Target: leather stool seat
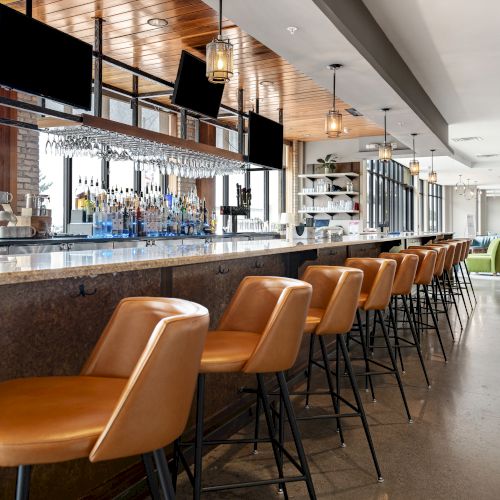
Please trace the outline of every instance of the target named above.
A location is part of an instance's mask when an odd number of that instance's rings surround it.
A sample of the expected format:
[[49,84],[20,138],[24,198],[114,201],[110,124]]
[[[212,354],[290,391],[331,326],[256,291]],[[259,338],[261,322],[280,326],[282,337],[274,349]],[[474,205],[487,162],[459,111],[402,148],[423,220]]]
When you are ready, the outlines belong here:
[[304,330],[304,333],[309,334],[315,331],[316,327],[320,324],[323,317],[325,313],[325,309],[319,308],[309,308],[307,315],[306,322]]
[[39,464],[44,463],[52,463],[80,458],[88,457],[98,438],[104,429],[127,383],[128,379],[80,376],[73,377],[41,377],[17,379],[0,383],[0,399],[2,403],[2,410],[0,414],[0,466],[16,466],[21,463]]
[[208,333],[202,357],[200,371],[202,373],[209,373],[220,372],[224,373],[241,371],[245,364],[250,358],[261,338],[261,334],[252,332],[240,331],[231,331],[215,330]]

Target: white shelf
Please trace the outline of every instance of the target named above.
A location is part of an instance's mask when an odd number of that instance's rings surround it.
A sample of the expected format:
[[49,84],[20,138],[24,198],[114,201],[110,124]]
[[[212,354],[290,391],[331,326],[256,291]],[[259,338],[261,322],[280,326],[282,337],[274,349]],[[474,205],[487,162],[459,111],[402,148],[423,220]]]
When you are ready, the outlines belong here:
[[319,196],[326,195],[331,196],[348,195],[359,196],[359,192],[351,191],[334,191],[332,192],[299,192],[298,195],[301,196]]
[[299,210],[298,213],[311,214],[340,214],[344,213],[352,215],[355,214],[360,214],[359,210],[343,211],[336,210],[324,208],[326,209],[322,210],[324,209],[318,210]]
[[359,174],[352,172],[348,172],[344,173],[339,173],[317,174],[299,174],[298,177],[301,178],[317,179],[326,178],[339,178],[344,177],[355,178],[359,177]]

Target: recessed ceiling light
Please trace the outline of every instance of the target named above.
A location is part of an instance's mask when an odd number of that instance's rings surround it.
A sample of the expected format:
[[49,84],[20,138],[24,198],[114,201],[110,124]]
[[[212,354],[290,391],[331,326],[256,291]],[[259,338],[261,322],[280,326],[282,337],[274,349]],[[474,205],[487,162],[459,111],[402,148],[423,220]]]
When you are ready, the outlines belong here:
[[470,136],[468,137],[463,137],[453,138],[451,139],[455,142],[461,142],[478,141],[482,141],[483,139],[482,137],[476,136]]
[[491,158],[500,156],[500,153],[488,153],[486,154],[476,154],[476,157],[479,158]]
[[259,83],[260,85],[260,86],[268,88],[269,87],[273,87],[274,85],[275,84],[271,81],[267,80],[264,80]]
[[154,27],[166,27],[168,24],[168,20],[163,18],[151,18],[147,20],[147,24]]
[[286,28],[287,30],[290,34],[290,35],[294,35],[298,30],[299,28],[295,26],[289,26]]

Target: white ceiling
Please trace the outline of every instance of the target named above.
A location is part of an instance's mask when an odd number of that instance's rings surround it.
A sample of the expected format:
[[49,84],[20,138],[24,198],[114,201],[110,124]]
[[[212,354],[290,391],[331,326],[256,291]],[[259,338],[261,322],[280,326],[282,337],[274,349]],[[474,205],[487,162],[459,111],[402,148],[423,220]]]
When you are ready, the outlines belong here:
[[[456,184],[459,172],[482,185],[500,184],[500,157],[491,159],[478,159],[475,154],[500,153],[500,31],[497,26],[500,15],[500,0],[477,0],[473,3],[457,0],[363,0],[423,87],[450,125],[450,138],[472,136],[480,136],[484,140],[461,143],[450,140],[450,145],[455,151],[454,158],[446,157],[450,152],[374,69],[344,37],[311,0],[232,0],[224,2],[224,15],[327,89],[331,89],[331,72],[324,68],[330,63],[340,63],[345,66],[338,72],[337,91],[339,97],[353,106],[379,125],[383,124],[382,106],[393,108],[388,117],[388,131],[401,142],[411,147],[410,133],[417,132],[416,148],[417,156],[428,155],[431,148],[436,149],[436,168],[441,174],[439,183]],[[213,8],[218,9],[218,0],[203,0]],[[299,29],[292,37],[287,30],[287,26],[295,26]],[[428,164],[430,159],[423,157],[422,164]]]
[[[370,11],[449,124],[450,146],[465,156],[476,167],[487,164],[500,171],[500,157],[489,159],[476,158],[477,154],[500,153],[500,32],[498,23],[500,18],[500,0],[477,0],[473,2],[462,0],[363,0]],[[478,136],[484,140],[457,143],[452,138]]]
[[[337,82],[337,93],[340,98],[353,106],[373,121],[383,126],[383,113],[379,110],[384,107],[389,107],[393,110],[388,114],[388,130],[398,140],[406,144],[411,144],[410,132],[421,133],[416,150],[423,153],[433,147],[443,154],[448,154],[447,145],[443,144],[414,113],[399,96],[344,37],[311,0],[231,0],[223,3],[223,16],[230,19],[265,45],[283,57],[301,71],[329,90],[332,88],[332,73],[325,67],[333,62],[345,65],[338,73]],[[213,8],[218,10],[218,0],[203,0]],[[286,30],[287,26],[295,26],[299,29],[293,36]],[[303,130],[306,139],[307,130]]]

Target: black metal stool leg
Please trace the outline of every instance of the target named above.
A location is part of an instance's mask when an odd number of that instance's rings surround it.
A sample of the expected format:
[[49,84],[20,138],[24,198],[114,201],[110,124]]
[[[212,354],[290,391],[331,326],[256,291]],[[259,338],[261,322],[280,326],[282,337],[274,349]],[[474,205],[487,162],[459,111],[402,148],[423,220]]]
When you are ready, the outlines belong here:
[[257,396],[255,411],[255,420],[254,437],[255,441],[253,445],[253,454],[257,454],[258,452],[258,444],[257,440],[259,439],[260,429],[260,420],[259,420],[261,408],[261,403],[260,398],[261,397]]
[[457,267],[458,267],[457,274],[458,276],[458,271],[459,269],[462,276],[462,282],[464,285],[465,290],[467,294],[469,302],[471,306],[471,309],[474,309],[474,305],[473,305],[467,284],[467,283],[464,272],[462,267],[461,262],[460,262]]
[[[260,396],[268,430],[268,434],[271,441],[274,456],[276,464],[278,470],[279,478],[284,478],[283,465],[280,448],[277,446],[276,439],[276,431],[274,424],[268,395],[265,388],[264,378],[262,374],[257,374],[258,390],[259,396]],[[285,499],[288,499],[288,495],[285,482],[279,484],[279,490],[283,492]],[[280,398],[282,397],[281,386],[280,388]],[[285,443],[279,443],[283,446]]]
[[[340,413],[336,397],[334,393],[334,387],[332,374],[329,361],[326,347],[323,336],[319,335],[319,340],[322,353],[323,363],[324,363],[327,380],[332,403],[334,410],[337,415]],[[346,446],[345,445],[344,438],[342,429],[341,418],[336,418],[337,425],[337,429],[339,433],[340,442],[342,447]]]
[[194,479],[193,498],[194,500],[198,500],[201,498],[202,488],[202,464],[203,442],[204,420],[204,406],[205,384],[205,375],[201,373],[198,377],[197,394],[196,420],[195,441]]
[[16,500],[28,500],[29,498],[30,483],[31,471],[31,465],[20,465],[17,469],[16,495]]
[[453,266],[453,271],[456,282],[456,286],[461,297],[463,302],[464,308],[469,319],[470,315],[465,298],[461,284],[459,279],[458,274],[456,267],[457,266]]
[[383,318],[382,314],[380,310],[376,310],[375,313],[378,317],[386,343],[390,358],[392,367],[393,367],[394,371],[402,398],[409,422],[411,423],[413,422],[407,401],[401,377],[395,359],[394,354],[391,348],[390,341],[386,327]]
[[420,362],[425,378],[427,385],[430,390],[431,387],[424,360],[417,334],[413,319],[411,316],[405,296],[402,296],[403,307],[405,313],[408,318],[410,329],[418,354]]
[[176,495],[174,491],[172,481],[164,451],[163,449],[158,449],[153,452],[154,457],[158,472],[159,479],[162,492],[165,500],[175,500]]
[[309,394],[311,385],[312,371],[313,365],[314,347],[316,335],[313,332],[310,336],[309,349],[309,353],[307,373],[306,397],[305,406],[307,408],[309,408]]
[[378,481],[383,483],[383,479],[370,431],[363,404],[356,379],[350,359],[349,353],[345,341],[344,336],[338,334],[337,339],[337,346],[340,347],[344,360],[346,372],[347,372],[353,393],[362,423],[367,441],[369,446],[373,462],[376,470]]
[[443,291],[440,284],[439,279],[436,279],[436,282],[438,290],[443,306],[444,311],[453,341],[455,342],[455,338],[448,311],[447,305],[444,298]]
[[285,377],[283,371],[276,374],[281,393],[283,399],[283,403],[287,416],[297,452],[303,475],[304,475],[310,499],[315,500],[317,499],[309,468],[306,455],[304,450],[300,433],[297,423],[295,414],[290,400],[289,393]]
[[397,323],[394,314],[392,305],[390,302],[389,307],[389,320],[392,325],[394,331],[395,349],[395,358],[397,364],[397,359],[396,354],[399,358],[402,372],[405,373],[405,370],[401,351],[401,347],[399,343]]
[[[356,313],[357,321],[359,327],[360,335],[360,341],[362,348],[365,364],[365,369],[367,373],[370,372],[370,368],[368,355],[368,351],[364,336],[365,334],[363,328],[361,319],[361,315],[358,308]],[[371,375],[365,375],[365,389],[367,392],[369,384],[373,402],[376,402],[376,399],[372,380]],[[368,323],[366,326],[367,333],[368,331]]]
[[427,286],[423,286],[424,292],[425,297],[427,306],[430,311],[431,317],[434,325],[441,349],[441,350],[446,363],[447,362],[447,358],[440,332],[436,316],[434,310],[433,310],[431,301],[428,293]]
[[445,271],[445,275],[447,284],[454,306],[455,310],[460,322],[461,328],[463,331],[463,326],[459,311],[458,304],[456,300],[455,294],[451,283],[451,279],[449,275],[448,271]]
[[157,482],[155,472],[154,461],[153,453],[146,453],[142,455],[142,460],[146,471],[147,477],[148,486],[150,494],[152,500],[160,500],[160,495]]
[[476,303],[477,303],[477,300],[473,284],[471,280],[470,271],[469,273],[468,267],[466,262],[463,263],[463,264],[465,268],[468,279],[468,282],[470,286],[472,292]]

